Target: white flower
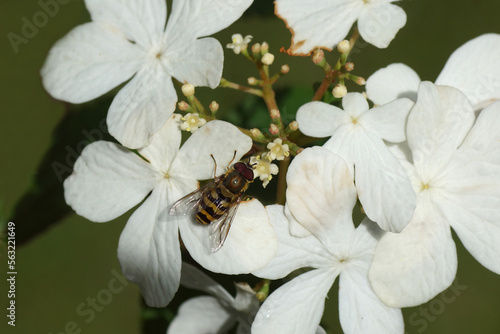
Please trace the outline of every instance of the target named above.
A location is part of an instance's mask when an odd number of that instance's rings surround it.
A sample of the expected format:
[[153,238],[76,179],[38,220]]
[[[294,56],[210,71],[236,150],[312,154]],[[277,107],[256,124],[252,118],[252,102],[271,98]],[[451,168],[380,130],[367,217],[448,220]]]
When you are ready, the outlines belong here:
[[[454,87],[462,91],[473,105],[475,110],[482,109],[493,101],[500,99],[500,56],[500,34],[484,34],[467,42],[451,54],[435,83],[439,85],[446,85]],[[406,65],[397,63],[378,70],[367,79],[366,89],[369,99],[378,104],[384,104],[397,98],[406,97],[415,101],[418,88],[421,80],[416,72]]]
[[181,129],[193,133],[200,127],[206,124],[206,120],[202,118],[200,118],[198,113],[190,113],[181,118],[182,121],[184,121],[181,125]]
[[259,177],[263,184],[264,189],[268,184],[271,179],[272,179],[272,175],[277,175],[279,171],[277,164],[272,164],[270,160],[266,159],[266,155],[264,153],[261,157],[250,157],[250,165],[252,165],[254,169],[254,178]]
[[417,205],[414,216],[406,228],[398,235],[387,233],[377,247],[370,273],[370,280],[376,293],[387,305],[395,307],[407,307],[424,303],[451,285],[457,271],[457,257],[455,245],[451,236],[450,225],[454,229],[463,244],[482,265],[496,273],[500,274],[500,199],[500,115],[500,101],[481,111],[476,121],[473,106],[460,91],[452,87],[434,85],[429,82],[422,82],[419,88],[417,101],[408,118],[407,131],[408,143],[413,164],[406,162],[405,167],[411,176],[414,188],[418,195]]
[[324,48],[330,50],[343,40],[351,29],[353,23],[357,21],[359,32],[362,38],[369,43],[379,48],[386,48],[398,32],[406,23],[406,14],[401,8],[392,4],[395,0],[352,0],[348,1],[338,0],[315,0],[311,1],[293,0],[276,0],[276,14],[285,21],[292,33],[292,44],[287,53],[297,55],[303,55],[310,54],[314,48]]
[[287,176],[288,189],[286,194],[288,207],[297,221],[313,234],[300,238],[290,235],[289,221],[282,206],[276,205],[266,207],[279,240],[278,252],[268,265],[253,274],[262,277],[274,279],[283,277],[296,269],[308,267],[313,269],[296,277],[282,286],[268,297],[259,310],[252,327],[252,334],[284,333],[314,333],[323,315],[325,299],[335,280],[339,275],[339,315],[344,333],[378,333],[382,334],[395,333],[403,333],[403,318],[400,310],[387,307],[380,301],[372,290],[367,275],[377,241],[383,233],[376,224],[366,219],[356,229],[352,221],[352,210],[356,202],[356,192],[350,171],[345,161],[338,156],[319,146],[305,150],[294,159],[290,166]]
[[260,301],[256,298],[256,294],[247,283],[236,283],[236,297],[232,296],[220,285],[202,272],[187,263],[182,263],[181,284],[185,287],[202,291],[212,296],[201,296],[189,299],[182,304],[179,309],[177,315],[171,323],[166,334],[189,334],[212,333],[224,333],[228,331],[238,322],[238,333],[250,333],[251,324],[260,305]]
[[232,37],[232,43],[227,43],[226,47],[233,50],[235,54],[240,54],[241,50],[247,47],[248,43],[250,43],[253,37],[250,35],[248,35],[244,37],[240,34],[233,34]]
[[268,143],[267,148],[269,151],[267,155],[266,154],[266,158],[272,161],[273,160],[284,160],[286,156],[287,158],[289,155],[289,146],[286,144],[282,144],[282,139],[278,138],[271,143]]
[[158,132],[174,111],[177,99],[172,78],[198,86],[207,86],[214,88],[219,84],[223,65],[223,48],[215,38],[197,38],[210,35],[225,28],[235,21],[253,1],[249,0],[230,1],[226,0],[205,1],[197,0],[174,0],[170,17],[166,25],[167,8],[165,0],[86,0],[85,3],[93,21],[76,27],[53,46],[41,71],[45,89],[55,98],[73,103],[81,103],[94,99],[130,79],[118,93],[111,104],[107,117],[109,132],[126,147],[135,148],[143,147],[150,143],[152,135]]
[[310,102],[299,108],[296,118],[299,124],[299,128],[304,134],[315,137],[331,137],[323,146],[345,159],[354,170],[355,181],[359,199],[368,217],[372,220],[377,222],[381,228],[387,231],[399,232],[405,227],[412,217],[416,200],[409,178],[396,156],[389,150],[384,141],[392,143],[399,143],[405,140],[405,126],[407,115],[413,103],[407,99],[399,99],[385,105],[370,109],[366,100],[360,93],[349,93],[344,97],[342,102],[344,110],[322,102]]
[[[232,274],[253,271],[266,264],[275,253],[275,237],[262,204],[255,200],[241,204],[226,241],[221,250],[215,254],[211,253],[204,227],[189,216],[172,216],[167,213],[174,202],[197,188],[197,180],[213,178],[215,166],[210,153],[221,166],[226,166],[232,159],[236,150],[236,161],[251,148],[252,140],[231,124],[220,121],[211,121],[197,131],[179,148],[181,141],[181,132],[176,117],[171,117],[160,131],[154,135],[150,145],[138,151],[142,157],[112,142],[98,141],[87,146],[75,163],[73,174],[64,181],[65,200],[78,214],[96,222],[109,221],[121,215],[147,198],[131,216],[121,235],[118,247],[118,256],[124,276],[138,284],[148,305],[159,307],[167,305],[178,288],[181,265],[181,255],[178,237],[179,231],[188,251],[197,262],[209,269]],[[224,173],[224,168],[217,168],[218,174]]]

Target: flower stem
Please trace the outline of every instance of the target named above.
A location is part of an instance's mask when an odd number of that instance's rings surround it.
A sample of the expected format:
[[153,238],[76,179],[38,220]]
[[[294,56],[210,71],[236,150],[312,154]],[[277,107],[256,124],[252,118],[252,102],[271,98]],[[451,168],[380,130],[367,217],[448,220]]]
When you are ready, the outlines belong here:
[[279,109],[275,97],[275,93],[272,87],[272,85],[275,81],[269,77],[268,72],[268,66],[261,63],[261,61],[256,61],[256,65],[260,75],[262,82],[262,86],[263,98],[269,111],[272,119],[272,123],[278,126],[280,134],[284,129],[284,125],[281,116],[275,117],[271,114],[272,110],[278,111]]
[[229,81],[223,78],[222,77],[219,87],[232,88],[230,89],[240,90],[263,98],[263,94],[262,90],[245,86],[235,83]]

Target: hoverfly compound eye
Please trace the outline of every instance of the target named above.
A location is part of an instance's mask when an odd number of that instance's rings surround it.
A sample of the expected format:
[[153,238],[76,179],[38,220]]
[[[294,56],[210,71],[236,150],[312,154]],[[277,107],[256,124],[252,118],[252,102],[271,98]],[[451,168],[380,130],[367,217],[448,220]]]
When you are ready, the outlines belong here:
[[238,162],[234,164],[234,169],[240,173],[244,177],[249,181],[253,181],[254,177],[253,169],[250,165],[242,162]]
[[252,169],[247,169],[242,173],[245,178],[249,181],[253,181],[254,178],[254,174]]

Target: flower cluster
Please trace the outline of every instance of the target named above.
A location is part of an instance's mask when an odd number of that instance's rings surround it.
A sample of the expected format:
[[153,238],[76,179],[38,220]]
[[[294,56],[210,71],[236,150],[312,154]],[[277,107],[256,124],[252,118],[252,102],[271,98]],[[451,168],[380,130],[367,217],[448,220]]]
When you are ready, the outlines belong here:
[[[366,81],[366,92],[347,92],[346,80],[364,86],[364,78],[350,74],[355,65],[346,58],[358,38],[384,49],[406,23],[406,13],[391,0],[316,1],[275,0],[276,14],[285,21],[293,34],[288,56],[312,54],[312,62],[323,69],[326,76],[310,101],[297,108],[295,121],[285,124],[272,85],[291,70],[286,64],[274,75],[270,72],[275,59],[266,42],[249,45],[253,37],[234,34],[228,47],[254,64],[261,78],[250,80],[252,88],[222,79],[223,49],[216,39],[207,36],[228,27],[250,6],[252,0],[174,1],[168,22],[164,0],[135,1],[85,0],[92,22],[74,28],[53,47],[42,70],[43,84],[52,96],[73,104],[88,101],[127,81],[112,102],[107,117],[108,129],[120,144],[100,140],[88,145],[75,163],[73,174],[64,181],[65,201],[80,215],[94,222],[110,221],[139,204],[120,236],[117,254],[125,277],[138,284],[148,306],[166,307],[181,285],[210,294],[184,301],[167,333],[222,333],[238,325],[237,333],[326,333],[320,325],[326,297],[338,276],[339,321],[345,333],[405,333],[401,308],[424,304],[453,283],[458,263],[450,226],[473,256],[485,267],[500,275],[500,94],[500,34],[487,34],[469,41],[453,53],[435,82],[424,81],[406,64],[392,64],[375,72]],[[245,129],[217,119],[218,103],[213,101],[207,111],[196,97],[194,86],[221,86],[262,97],[270,114],[269,130]],[[253,274],[264,282],[253,289],[246,283],[237,283],[235,298],[200,270],[182,261],[184,249],[204,270],[226,274]],[[243,191],[257,177],[265,188],[276,174],[279,179],[277,200],[266,207],[257,199],[245,200]],[[324,52],[338,45],[340,56],[336,66],[329,65]],[[172,78],[180,82],[188,102],[178,102]],[[289,281],[270,293],[268,281],[287,277]],[[218,248],[211,247],[214,235],[223,235]],[[311,138],[326,138],[321,145],[311,146]],[[358,25],[349,41],[344,39],[356,21]],[[199,321],[189,321],[194,312]],[[177,104],[182,114],[174,113]],[[364,219],[352,219],[362,213]]]

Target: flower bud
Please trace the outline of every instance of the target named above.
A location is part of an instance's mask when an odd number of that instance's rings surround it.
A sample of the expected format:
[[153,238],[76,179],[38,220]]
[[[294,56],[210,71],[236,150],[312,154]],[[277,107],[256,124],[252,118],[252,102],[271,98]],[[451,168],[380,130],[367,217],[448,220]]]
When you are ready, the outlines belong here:
[[183,94],[187,97],[192,96],[195,94],[195,87],[191,84],[184,84],[181,89]]
[[261,47],[259,43],[256,43],[252,45],[251,49],[252,53],[256,59],[260,58],[260,49]]
[[278,135],[279,133],[279,129],[277,125],[273,124],[271,124],[269,128],[269,132],[273,135]]
[[280,72],[281,74],[285,74],[289,73],[290,69],[289,65],[285,64],[281,66]]
[[299,125],[297,121],[295,120],[291,122],[288,126],[289,127],[291,131],[296,131],[299,127]]
[[219,104],[215,101],[212,101],[209,106],[209,108],[213,114],[214,113],[217,112],[219,108]]
[[279,110],[275,109],[271,109],[270,111],[270,115],[271,119],[276,119],[280,117],[280,113]]
[[262,55],[267,54],[269,50],[269,46],[267,42],[263,42],[261,45],[261,49],[260,51]]
[[313,53],[312,58],[313,63],[317,65],[318,64],[324,59],[324,51],[321,49],[315,49]]
[[250,130],[251,135],[255,138],[257,138],[264,137],[262,133],[259,129],[255,128],[254,128]]
[[349,72],[354,70],[354,63],[350,62],[347,62],[345,65],[346,72],[347,71]]
[[179,110],[184,111],[185,111],[189,108],[189,104],[188,103],[184,101],[180,101],[178,104],[178,106]]
[[356,83],[359,85],[364,85],[366,84],[366,80],[362,77],[359,77],[356,79]]
[[258,80],[254,77],[249,77],[247,80],[248,84],[252,86],[254,86],[258,85]]
[[274,61],[274,55],[270,53],[267,53],[263,55],[261,60],[264,65],[271,65]]
[[337,50],[341,53],[346,53],[350,51],[350,42],[348,40],[344,40],[340,42],[339,42],[337,46]]
[[333,96],[336,98],[342,98],[347,94],[347,90],[346,86],[341,84],[337,84],[334,88],[332,92]]

